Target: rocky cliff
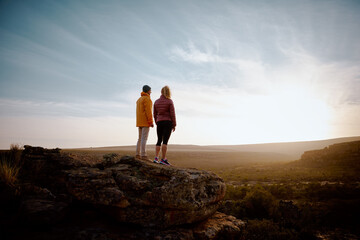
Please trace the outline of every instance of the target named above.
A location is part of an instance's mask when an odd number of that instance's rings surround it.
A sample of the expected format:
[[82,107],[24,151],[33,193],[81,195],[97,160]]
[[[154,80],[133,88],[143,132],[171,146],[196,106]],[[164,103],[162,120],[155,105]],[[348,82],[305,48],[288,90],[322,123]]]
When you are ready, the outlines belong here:
[[331,145],[323,149],[319,150],[306,151],[301,157],[299,162],[305,165],[326,167],[327,166],[338,166],[352,168],[360,168],[360,141],[355,141],[351,142],[342,143]]
[[137,160],[130,156],[120,157],[113,155],[107,158],[101,163],[94,165],[85,164],[74,160],[71,156],[62,154],[58,148],[50,150],[38,147],[25,146],[22,158],[23,165],[20,174],[21,181],[12,200],[4,197],[0,199],[2,204],[9,204],[10,200],[15,214],[10,214],[11,221],[7,221],[2,217],[1,221],[7,229],[7,238],[20,239],[25,238],[34,239],[154,239],[230,239],[239,237],[244,226],[244,222],[233,217],[216,212],[225,194],[225,184],[222,179],[212,173],[194,169],[187,169],[165,166],[145,161]]

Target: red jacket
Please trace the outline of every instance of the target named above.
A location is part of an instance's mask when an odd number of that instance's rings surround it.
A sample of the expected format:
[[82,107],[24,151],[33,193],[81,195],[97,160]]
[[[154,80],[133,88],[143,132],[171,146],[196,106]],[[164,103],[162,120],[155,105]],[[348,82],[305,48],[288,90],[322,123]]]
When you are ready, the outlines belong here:
[[165,96],[161,95],[160,98],[155,101],[154,106],[154,111],[153,109],[154,114],[154,118],[156,123],[158,123],[160,121],[164,121],[168,120],[172,122],[173,127],[176,127],[176,118],[174,105],[172,100],[171,99],[167,99]]

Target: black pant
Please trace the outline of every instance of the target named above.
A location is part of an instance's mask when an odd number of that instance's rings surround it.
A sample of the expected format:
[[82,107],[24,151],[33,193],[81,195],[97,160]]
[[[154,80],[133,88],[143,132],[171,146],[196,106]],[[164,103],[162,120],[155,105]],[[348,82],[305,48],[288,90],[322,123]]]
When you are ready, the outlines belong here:
[[172,128],[172,122],[170,121],[159,121],[157,124],[157,132],[158,140],[156,146],[161,146],[161,143],[166,144],[167,144],[171,134]]

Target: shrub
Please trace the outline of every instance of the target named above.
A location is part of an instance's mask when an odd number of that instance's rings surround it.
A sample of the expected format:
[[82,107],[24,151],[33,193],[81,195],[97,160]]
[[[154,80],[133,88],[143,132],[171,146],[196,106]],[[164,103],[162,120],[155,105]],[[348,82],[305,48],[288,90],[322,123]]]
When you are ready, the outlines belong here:
[[296,231],[288,229],[282,229],[275,223],[273,221],[264,219],[265,220],[249,220],[244,232],[244,238],[246,239],[259,240],[278,240],[299,239],[298,233]]
[[7,159],[3,158],[0,162],[0,177],[3,182],[10,186],[15,186],[15,182],[16,182],[19,171],[20,168],[10,163]]
[[10,147],[10,151],[6,153],[1,155],[0,166],[0,177],[1,181],[10,186],[14,187],[17,180],[17,179],[21,165],[21,159],[22,147],[16,144],[12,144]]
[[243,200],[226,200],[228,201],[224,201],[218,210],[219,211],[225,213],[225,214],[234,216],[239,219],[247,218],[246,217],[246,207]]
[[259,185],[255,187],[251,190],[251,191],[247,193],[244,199],[244,202],[247,210],[247,214],[249,218],[259,218],[257,219],[268,218],[271,214],[275,206],[275,200],[273,196],[261,186]]
[[10,161],[14,163],[16,165],[20,167],[22,163],[21,162],[21,156],[23,149],[23,147],[18,144],[11,144],[10,147],[10,153],[9,151],[10,157]]
[[278,199],[293,199],[294,197],[294,189],[289,185],[282,185],[277,184],[269,186],[269,190],[272,195]]
[[250,190],[247,187],[241,186],[227,185],[226,188],[226,192],[225,199],[228,200],[238,200],[243,199],[246,195],[246,193]]

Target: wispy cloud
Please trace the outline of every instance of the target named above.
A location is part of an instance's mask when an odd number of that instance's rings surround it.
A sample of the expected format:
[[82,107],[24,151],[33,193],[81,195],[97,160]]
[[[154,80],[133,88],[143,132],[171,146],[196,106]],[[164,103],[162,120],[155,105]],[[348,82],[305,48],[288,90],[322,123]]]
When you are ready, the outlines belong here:
[[[232,78],[239,82],[235,87],[239,89],[245,87],[245,91],[249,93],[255,93],[270,94],[277,90],[280,85],[296,85],[308,88],[309,91],[316,91],[330,102],[338,104],[348,102],[357,103],[360,98],[357,93],[360,86],[359,81],[360,64],[356,62],[350,64],[340,61],[325,62],[308,52],[303,48],[296,44],[292,47],[282,48],[278,49],[287,59],[287,64],[279,66],[261,60],[224,57],[211,52],[206,52],[202,51],[190,42],[187,48],[183,48],[176,46],[172,48],[170,58],[174,61],[183,61],[192,64],[215,64],[210,66],[220,69],[219,72],[225,73],[229,68],[229,64],[232,72]],[[258,91],[251,91],[256,89]]]
[[221,62],[225,61],[223,60],[219,57],[219,56],[212,53],[199,51],[199,49],[195,47],[194,43],[190,42],[188,44],[188,49],[185,49],[178,46],[174,46],[170,51],[171,55],[170,58],[175,61],[179,59],[180,60],[195,64],[200,63]]
[[131,117],[136,116],[133,107],[126,102],[96,101],[86,101],[73,103],[69,102],[36,101],[24,100],[0,99],[0,116],[4,117],[7,116],[21,117],[32,116],[43,116],[48,117],[50,116],[65,117],[69,116],[74,117],[87,117],[91,118],[103,116],[108,116],[115,117],[119,116],[126,117]]

